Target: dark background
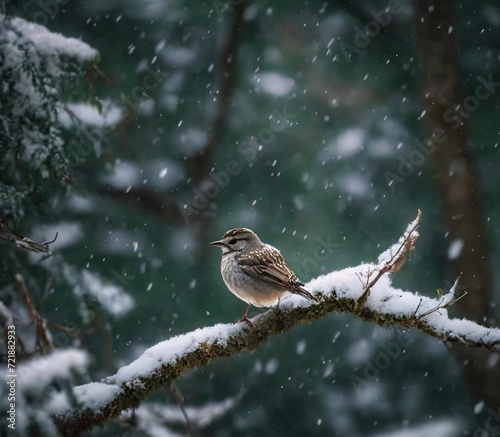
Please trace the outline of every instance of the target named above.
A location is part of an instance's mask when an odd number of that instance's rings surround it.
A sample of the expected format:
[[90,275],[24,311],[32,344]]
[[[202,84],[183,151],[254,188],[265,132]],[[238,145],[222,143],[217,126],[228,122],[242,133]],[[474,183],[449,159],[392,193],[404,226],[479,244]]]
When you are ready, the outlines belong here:
[[[498,149],[500,88],[493,86],[485,99],[477,97],[477,86],[489,80],[500,81],[500,7],[497,2],[367,1],[212,2],[91,0],[46,3],[27,0],[13,6],[13,13],[85,42],[99,51],[100,61],[83,80],[89,87],[86,107],[79,113],[70,98],[62,102],[84,121],[92,106],[111,121],[108,128],[76,123],[65,133],[71,182],[46,187],[42,203],[25,202],[27,214],[7,217],[19,232],[39,241],[59,233],[51,258],[41,262],[5,241],[0,249],[17,262],[3,264],[1,297],[7,306],[20,299],[12,284],[15,272],[23,271],[33,300],[42,318],[79,331],[65,343],[90,351],[92,361],[87,374],[77,376],[74,383],[100,380],[131,361],[154,343],[207,325],[237,321],[246,307],[225,288],[219,273],[220,251],[206,245],[232,227],[249,227],[280,250],[303,282],[333,270],[372,261],[401,235],[420,207],[423,213],[417,252],[393,279],[397,286],[429,296],[448,289],[461,272],[461,288],[470,294],[449,311],[494,326],[499,301],[496,270],[499,260],[499,176]],[[398,436],[405,430],[440,436],[487,436],[500,432],[498,384],[498,359],[493,355],[454,347],[451,353],[442,342],[412,331],[384,369],[369,370],[390,343],[397,344],[401,329],[380,328],[349,315],[334,314],[269,341],[256,351],[215,362],[182,378],[177,385],[187,405],[202,406],[241,394],[234,409],[195,435]],[[83,270],[109,285],[100,295],[115,297],[113,308],[90,292]],[[111,423],[91,435],[154,435]],[[161,403],[176,403],[173,395],[160,391],[154,400]],[[445,142],[428,142],[434,129],[442,129]],[[279,114],[288,113],[288,120],[276,120]]]

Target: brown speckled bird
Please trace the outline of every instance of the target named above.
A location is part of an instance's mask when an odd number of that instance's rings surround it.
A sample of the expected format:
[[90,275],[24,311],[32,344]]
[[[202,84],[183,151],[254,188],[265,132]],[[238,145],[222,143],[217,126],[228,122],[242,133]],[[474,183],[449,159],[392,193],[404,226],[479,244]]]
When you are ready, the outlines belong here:
[[221,240],[209,244],[222,248],[221,272],[224,282],[232,293],[248,304],[246,311],[241,320],[253,325],[247,316],[251,304],[257,307],[269,307],[278,301],[287,292],[300,295],[310,300],[317,300],[303,287],[303,283],[298,280],[295,274],[286,263],[279,250],[269,244],[263,243],[257,235],[249,229],[243,228],[236,228],[227,232]]

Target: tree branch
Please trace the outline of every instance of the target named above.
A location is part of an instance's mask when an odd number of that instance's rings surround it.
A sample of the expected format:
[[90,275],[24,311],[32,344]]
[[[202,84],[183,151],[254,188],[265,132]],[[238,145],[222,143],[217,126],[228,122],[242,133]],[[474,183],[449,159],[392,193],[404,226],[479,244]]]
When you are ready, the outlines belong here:
[[214,109],[215,113],[213,118],[208,127],[208,135],[207,140],[199,152],[187,159],[188,166],[191,168],[191,174],[196,185],[200,185],[208,176],[213,165],[212,161],[219,143],[226,129],[228,117],[233,95],[236,89],[237,79],[237,64],[236,59],[245,23],[244,18],[245,2],[237,2],[233,8],[233,22],[221,51],[218,61],[219,79],[219,90],[217,96],[217,103]]
[[[237,2],[232,9],[233,20],[226,36],[217,61],[218,71],[215,81],[218,82],[217,99],[212,112],[208,116],[209,120],[207,124],[207,139],[198,152],[186,159],[189,175],[192,180],[194,188],[200,188],[211,181],[210,176],[213,165],[213,158],[227,128],[228,116],[232,105],[237,83],[237,56],[245,26],[244,13],[246,2]],[[179,209],[179,199],[169,194],[152,191],[144,187],[133,187],[125,191],[111,187],[105,187],[101,190],[103,195],[107,195],[118,201],[134,205],[164,221],[177,224],[186,223],[186,219]],[[197,241],[208,241],[205,232],[208,227],[206,223],[210,218],[211,214],[208,209],[204,211],[198,211],[192,218],[193,222],[201,222],[205,224],[198,228],[198,236]]]
[[[469,346],[484,347],[500,353],[500,329],[483,327],[469,320],[449,319],[446,307],[453,303],[455,286],[440,300],[393,288],[388,274],[396,270],[386,268],[387,264],[395,265],[410,248],[409,241],[416,241],[420,213],[408,227],[403,237],[380,256],[378,264],[364,264],[318,277],[307,284],[307,288],[320,300],[317,304],[293,295],[281,301],[279,313],[273,309],[251,319],[257,328],[249,327],[246,323],[222,324],[198,329],[192,332],[177,336],[157,344],[145,351],[143,355],[111,376],[97,383],[91,383],[73,388],[71,397],[77,400],[79,408],[59,407],[51,409],[55,422],[63,436],[77,436],[118,416],[126,409],[135,408],[153,392],[166,385],[172,384],[185,373],[219,358],[225,358],[241,352],[254,350],[272,336],[287,332],[299,324],[310,323],[323,317],[332,312],[357,314],[361,319],[383,326],[394,325],[414,328],[443,341],[454,342]],[[365,281],[375,273],[378,281]],[[365,302],[359,303],[369,287]],[[386,275],[377,275],[384,268]],[[65,404],[59,399],[54,405]]]
[[38,243],[16,232],[9,227],[6,220],[0,217],[0,238],[9,241],[13,243],[18,247],[23,248],[27,250],[39,253],[50,253],[49,245],[55,242],[57,238],[58,234],[57,232],[53,240],[42,243]]

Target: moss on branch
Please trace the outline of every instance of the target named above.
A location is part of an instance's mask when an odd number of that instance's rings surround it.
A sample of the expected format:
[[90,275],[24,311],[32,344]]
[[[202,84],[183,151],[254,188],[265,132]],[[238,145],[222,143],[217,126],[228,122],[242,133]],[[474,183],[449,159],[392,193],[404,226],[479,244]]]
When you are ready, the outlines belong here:
[[[355,314],[363,320],[383,326],[392,325],[418,329],[423,332],[444,341],[452,341],[473,346],[484,346],[492,348],[496,345],[483,342],[475,342],[457,333],[441,333],[423,318],[415,314],[394,314],[375,311],[366,306],[357,311],[357,300],[353,298],[338,297],[334,289],[327,295],[322,294],[319,303],[285,309],[278,312],[272,309],[252,319],[256,327],[251,327],[244,323],[222,344],[216,341],[206,341],[199,343],[195,350],[180,356],[174,364],[161,365],[146,377],[141,377],[121,385],[122,390],[99,413],[89,408],[76,410],[57,416],[53,419],[61,433],[66,436],[78,436],[96,426],[102,425],[111,419],[117,418],[123,410],[136,407],[152,393],[173,383],[185,373],[207,364],[216,359],[229,357],[238,353],[255,350],[263,343],[273,336],[284,333],[303,323],[311,323],[333,312]],[[114,376],[101,381],[106,384],[115,384]],[[234,325],[228,324],[228,328]]]

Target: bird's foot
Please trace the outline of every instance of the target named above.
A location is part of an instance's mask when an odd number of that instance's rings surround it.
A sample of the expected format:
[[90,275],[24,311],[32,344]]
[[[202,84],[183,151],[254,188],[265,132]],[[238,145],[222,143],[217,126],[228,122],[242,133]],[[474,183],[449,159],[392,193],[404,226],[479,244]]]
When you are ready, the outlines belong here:
[[253,328],[257,328],[257,326],[245,315],[238,321],[240,322],[244,322],[246,323]]
[[279,296],[278,301],[276,308],[276,314],[280,313],[280,304],[281,296],[280,298]]

